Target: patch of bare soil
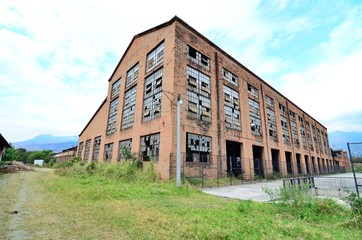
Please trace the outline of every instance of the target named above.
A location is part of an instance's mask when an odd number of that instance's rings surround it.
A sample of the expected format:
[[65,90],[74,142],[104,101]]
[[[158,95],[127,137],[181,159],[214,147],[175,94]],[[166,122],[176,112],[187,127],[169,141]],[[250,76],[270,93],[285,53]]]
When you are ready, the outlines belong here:
[[14,173],[20,171],[33,171],[33,168],[30,166],[22,162],[12,161],[11,163],[0,167],[0,172],[7,173]]

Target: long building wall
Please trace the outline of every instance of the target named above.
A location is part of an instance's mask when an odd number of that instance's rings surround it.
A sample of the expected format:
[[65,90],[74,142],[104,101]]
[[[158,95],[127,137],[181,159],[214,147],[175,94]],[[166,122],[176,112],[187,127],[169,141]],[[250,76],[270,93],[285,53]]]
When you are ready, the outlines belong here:
[[[305,174],[313,172],[319,173],[324,169],[333,165],[328,142],[327,129],[250,71],[218,47],[181,20],[176,17],[171,21],[135,36],[110,79],[107,100],[81,134],[78,148],[83,159],[85,158],[86,141],[90,139],[91,143],[88,161],[92,160],[94,149],[99,156],[97,160],[106,160],[115,162],[120,160],[120,149],[121,141],[132,139],[131,151],[138,153],[146,160],[154,160],[156,169],[163,178],[169,178],[170,170],[176,149],[176,120],[177,96],[180,95],[183,101],[181,108],[181,148],[186,167],[192,168],[200,164],[211,164],[216,161],[222,161],[222,172],[231,171],[230,167],[237,166],[236,157],[241,158],[241,169],[259,169],[250,173],[249,178],[253,178],[255,174],[265,176],[277,171],[283,174]],[[162,83],[160,115],[151,120],[144,120],[149,118],[145,96],[149,89],[145,82],[159,71],[162,71]],[[126,92],[135,87],[136,95],[133,126],[125,129],[123,111]],[[147,138],[143,136],[158,134],[152,141],[159,141],[158,146],[159,152],[157,157],[145,156],[143,145]],[[147,71],[149,55],[162,47],[163,49],[163,60],[153,69]],[[138,77],[136,82],[129,84],[127,75],[134,66],[138,66]],[[205,141],[203,148],[197,153],[189,143],[195,141]],[[115,111],[114,115],[116,120],[109,124],[110,110]],[[285,142],[282,134],[289,133],[289,141]],[[119,79],[119,93],[114,94]],[[234,111],[232,119],[226,115]],[[264,165],[260,167],[260,160],[265,160]],[[270,128],[270,120],[275,125]],[[100,145],[95,147],[95,143]]]

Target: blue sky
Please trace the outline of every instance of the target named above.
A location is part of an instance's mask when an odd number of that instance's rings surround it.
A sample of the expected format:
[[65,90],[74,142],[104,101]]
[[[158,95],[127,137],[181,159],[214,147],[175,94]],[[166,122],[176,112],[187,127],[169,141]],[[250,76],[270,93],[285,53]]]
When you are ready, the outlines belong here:
[[329,132],[338,130],[345,131],[362,131],[362,82],[362,1],[277,0],[265,1],[233,1],[225,0],[193,1],[185,0],[174,5],[171,1],[119,1],[105,0],[51,1],[41,0],[27,1],[0,1],[0,99],[2,104],[0,108],[0,133],[11,142],[21,141],[45,133],[56,135],[78,135],[106,96],[108,84],[108,79],[132,38],[136,34],[167,21],[177,15],[267,82],[328,128]]

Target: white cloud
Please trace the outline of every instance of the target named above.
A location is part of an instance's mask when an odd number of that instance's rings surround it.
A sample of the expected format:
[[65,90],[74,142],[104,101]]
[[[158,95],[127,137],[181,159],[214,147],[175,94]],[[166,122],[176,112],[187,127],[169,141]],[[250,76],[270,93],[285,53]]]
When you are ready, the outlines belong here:
[[[342,100],[338,101],[328,93],[339,90],[348,91],[349,86],[340,86],[339,81],[342,77],[345,83],[353,84],[359,75],[356,64],[361,57],[361,52],[344,47],[349,44],[360,50],[361,42],[361,18],[359,9],[352,11],[350,17],[330,34],[330,41],[319,45],[321,55],[326,56],[326,61],[303,72],[284,72],[297,63],[274,54],[266,54],[270,48],[282,50],[286,43],[294,40],[295,35],[314,28],[318,23],[313,14],[289,16],[291,3],[295,9],[297,4],[293,1],[281,0],[271,2],[266,9],[262,7],[265,2],[232,0],[228,1],[184,1],[178,5],[166,0],[152,1],[130,1],[126,2],[109,0],[51,1],[42,0],[28,1],[14,0],[0,3],[0,97],[5,104],[0,109],[0,123],[1,131],[5,137],[13,141],[23,140],[45,132],[60,135],[76,135],[80,132],[106,96],[108,84],[107,80],[134,35],[164,22],[177,15],[214,42],[210,37],[215,38],[218,45],[250,69],[260,76],[280,76],[283,72],[281,92],[286,95],[316,118],[328,121],[335,115],[328,103],[332,103],[343,109],[337,116],[354,111],[356,108],[345,107]],[[321,100],[326,111],[323,115],[309,101],[307,97],[298,95],[301,89],[308,90],[308,97],[322,96]],[[321,95],[315,90],[326,86],[329,90]],[[353,100],[351,95],[342,97],[347,101]],[[271,78],[264,80],[275,82],[280,79]],[[333,60],[332,55],[339,56]],[[356,89],[351,90],[356,95]]]

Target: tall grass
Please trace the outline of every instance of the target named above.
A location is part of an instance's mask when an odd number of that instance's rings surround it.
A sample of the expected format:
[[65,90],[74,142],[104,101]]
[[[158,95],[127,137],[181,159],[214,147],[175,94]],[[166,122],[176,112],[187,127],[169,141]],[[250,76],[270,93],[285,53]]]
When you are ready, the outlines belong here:
[[82,176],[91,176],[116,180],[124,182],[147,182],[147,183],[160,181],[159,175],[155,172],[153,164],[148,165],[148,167],[144,169],[138,162],[134,161],[124,161],[116,164],[102,163],[94,163],[96,162],[86,163],[75,159],[71,161],[60,165],[59,165],[56,173],[62,176],[73,176],[77,177]]

